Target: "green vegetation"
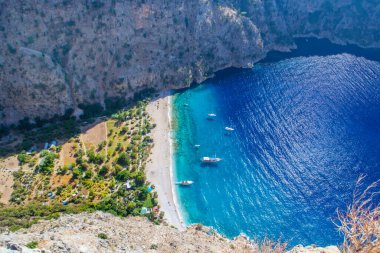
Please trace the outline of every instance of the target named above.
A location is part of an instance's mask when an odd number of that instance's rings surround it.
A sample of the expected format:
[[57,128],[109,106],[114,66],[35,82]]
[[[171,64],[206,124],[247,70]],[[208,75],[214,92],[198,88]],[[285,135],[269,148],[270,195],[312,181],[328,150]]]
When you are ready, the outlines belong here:
[[25,164],[30,162],[32,158],[33,157],[25,153],[27,152],[23,151],[22,153],[20,153],[17,157],[20,164],[21,165]]
[[9,227],[10,231],[15,231],[21,228],[27,228],[36,223],[41,219],[49,219],[58,218],[61,213],[68,213],[73,214],[82,212],[87,211],[92,211],[96,209],[90,204],[85,204],[65,206],[57,204],[47,205],[42,205],[38,202],[32,202],[25,206],[19,206],[4,208],[0,208],[0,227]]
[[45,174],[51,174],[54,168],[54,162],[57,157],[58,159],[58,155],[56,153],[47,151],[48,150],[45,150],[41,152],[40,156],[43,158],[40,163],[36,168],[36,171]]
[[104,233],[100,233],[96,236],[98,236],[98,238],[106,240],[104,239],[108,239],[108,236]]
[[17,48],[15,48],[10,44],[9,43],[7,44],[8,50],[11,54],[15,54],[17,50],[15,49]]
[[38,244],[38,242],[34,241],[32,241],[26,244],[27,249],[28,248],[33,249],[37,248]]
[[[154,127],[146,111],[147,100],[143,100],[128,109],[115,112],[105,123],[106,128],[99,128],[99,141],[95,143],[84,143],[79,134],[79,123],[70,119],[63,121],[62,125],[57,123],[34,130],[32,134],[25,135],[20,145],[24,147],[38,146],[42,142],[49,142],[54,139],[71,137],[64,146],[55,146],[33,153],[20,152],[17,157],[20,164],[29,164],[30,169],[15,171],[13,190],[10,200],[11,205],[0,209],[0,227],[8,227],[12,230],[30,226],[40,219],[49,219],[58,217],[60,213],[77,213],[85,211],[91,212],[97,210],[108,212],[118,216],[143,215],[158,224],[163,218],[163,213],[159,213],[157,194],[151,191],[153,187],[146,181],[145,168],[152,144],[152,140],[149,134]],[[86,117],[97,115],[100,110],[98,106],[90,106],[83,107]],[[146,214],[140,214],[143,207],[150,208]],[[154,211],[150,209],[154,207]]]

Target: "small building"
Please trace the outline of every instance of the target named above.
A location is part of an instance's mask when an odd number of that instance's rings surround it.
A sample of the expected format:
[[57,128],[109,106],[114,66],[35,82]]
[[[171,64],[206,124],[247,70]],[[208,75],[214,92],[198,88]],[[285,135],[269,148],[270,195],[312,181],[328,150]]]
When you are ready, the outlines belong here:
[[50,148],[52,148],[56,146],[57,146],[57,141],[53,140],[51,144],[50,143]]
[[27,154],[29,154],[29,155],[36,151],[37,150],[36,146],[32,146],[28,151]]

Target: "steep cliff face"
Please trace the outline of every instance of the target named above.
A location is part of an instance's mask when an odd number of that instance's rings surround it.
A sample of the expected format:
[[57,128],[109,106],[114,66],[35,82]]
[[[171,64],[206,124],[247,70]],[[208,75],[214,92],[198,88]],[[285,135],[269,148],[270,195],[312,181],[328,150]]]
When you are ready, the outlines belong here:
[[174,1],[152,0],[123,1],[119,0],[107,1],[98,0],[14,1],[0,0],[0,37],[3,42],[0,46],[0,125],[15,123],[24,118],[50,118],[56,114],[63,115],[67,109],[75,109],[81,104],[98,103],[103,104],[106,97],[130,97],[135,92],[149,87],[158,89],[189,86],[193,81],[200,82],[216,71],[228,67],[248,67],[263,57],[268,50],[277,49],[286,50],[293,46],[292,38],[296,35],[312,35],[324,37],[340,43],[350,42],[363,46],[380,46],[380,4],[372,0],[359,1],[355,0],[330,1],[326,0],[307,1],[291,0],[221,0],[217,1],[205,0]]

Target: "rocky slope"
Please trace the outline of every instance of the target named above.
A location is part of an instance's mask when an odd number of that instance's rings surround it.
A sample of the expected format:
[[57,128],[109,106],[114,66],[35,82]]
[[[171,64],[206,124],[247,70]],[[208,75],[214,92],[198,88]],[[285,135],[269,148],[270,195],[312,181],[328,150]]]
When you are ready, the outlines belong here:
[[46,118],[64,114],[68,109],[75,109],[79,113],[80,104],[104,103],[105,98],[121,97],[127,98],[137,91],[150,87],[158,89],[189,86],[193,81],[199,82],[212,75],[215,71],[232,66],[237,67],[248,67],[265,56],[266,51],[275,49],[286,50],[294,46],[292,40],[293,36],[313,35],[327,38],[340,43],[354,43],[365,47],[380,46],[380,4],[373,0],[342,0],[338,1],[322,0],[309,1],[305,0],[195,0],[183,1],[149,0],[124,1],[118,0],[96,0],[12,1],[0,0],[0,51],[0,124],[9,125],[27,117],[32,120],[37,117]]
[[[97,212],[92,214],[83,213],[78,215],[64,215],[57,220],[49,221],[43,221],[27,230],[22,230],[15,233],[4,233],[0,234],[0,252],[57,252],[61,253],[70,252],[76,253],[93,252],[193,252],[246,252],[256,253],[260,252],[256,244],[252,244],[245,237],[239,237],[233,240],[229,240],[222,237],[209,228],[193,226],[184,231],[180,231],[172,227],[161,225],[155,225],[143,218],[132,218],[122,219],[106,213]],[[339,253],[339,250],[335,247],[322,248],[297,246],[288,253]],[[37,243],[37,249],[33,250],[28,249],[25,245],[32,242]],[[283,251],[275,251],[279,253]]]

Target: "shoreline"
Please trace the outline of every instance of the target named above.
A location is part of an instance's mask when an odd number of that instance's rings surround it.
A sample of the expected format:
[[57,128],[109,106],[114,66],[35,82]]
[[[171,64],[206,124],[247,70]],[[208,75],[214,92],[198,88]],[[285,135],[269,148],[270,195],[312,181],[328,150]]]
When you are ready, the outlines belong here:
[[167,223],[183,231],[186,227],[182,219],[178,206],[176,193],[174,187],[174,179],[172,159],[173,152],[172,151],[171,126],[171,120],[170,91],[162,91],[160,95],[148,104],[147,111],[157,126],[152,131],[152,136],[154,145],[152,149],[146,169],[147,180],[155,185],[155,189],[158,195],[158,202],[160,206],[160,210],[166,213],[164,217]]

